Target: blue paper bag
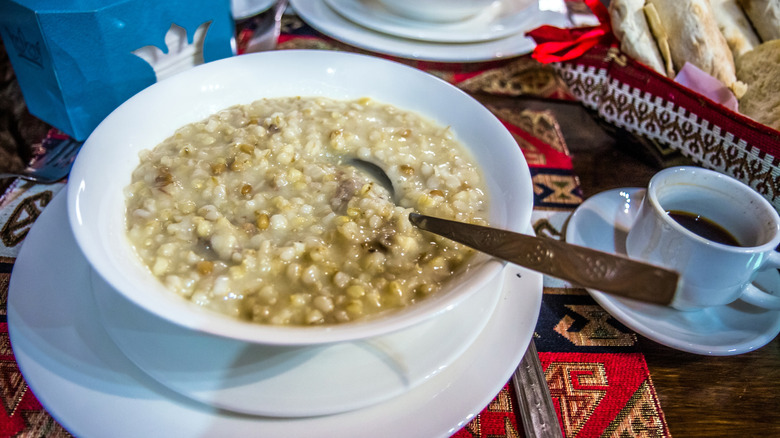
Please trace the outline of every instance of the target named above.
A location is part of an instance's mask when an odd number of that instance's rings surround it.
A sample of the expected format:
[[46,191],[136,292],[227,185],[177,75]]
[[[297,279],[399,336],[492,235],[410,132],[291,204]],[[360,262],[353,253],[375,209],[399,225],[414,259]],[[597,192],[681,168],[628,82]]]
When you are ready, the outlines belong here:
[[0,0],[0,33],[30,112],[39,118],[78,140],[84,140],[111,111],[137,92],[159,80],[197,64],[232,56],[233,26],[229,0]]

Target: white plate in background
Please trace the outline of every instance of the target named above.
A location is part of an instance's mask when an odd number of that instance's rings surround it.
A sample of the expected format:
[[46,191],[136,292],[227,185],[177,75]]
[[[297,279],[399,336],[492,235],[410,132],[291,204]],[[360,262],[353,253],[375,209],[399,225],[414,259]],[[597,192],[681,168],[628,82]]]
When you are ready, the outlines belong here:
[[538,0],[499,0],[475,16],[463,21],[440,23],[419,21],[403,17],[391,12],[377,0],[324,0],[330,7],[343,16],[355,23],[376,31],[399,37],[422,41],[446,43],[470,43],[494,40],[528,30],[528,24],[540,14]]
[[[356,24],[340,15],[326,4],[324,0],[291,0],[290,3],[299,16],[315,29],[338,40],[359,48],[408,59],[439,62],[478,62],[504,59],[530,53],[536,46],[533,40],[522,33],[518,33],[502,39],[473,43],[446,43],[428,42],[396,37],[372,30]],[[552,11],[541,11],[528,21],[526,30],[531,30],[545,24],[561,27],[566,27],[568,20],[565,14]]]

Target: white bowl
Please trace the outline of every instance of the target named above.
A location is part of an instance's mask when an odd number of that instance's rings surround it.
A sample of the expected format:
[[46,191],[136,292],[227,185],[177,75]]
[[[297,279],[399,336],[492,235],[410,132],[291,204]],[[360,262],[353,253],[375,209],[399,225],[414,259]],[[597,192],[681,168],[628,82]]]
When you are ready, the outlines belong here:
[[245,322],[205,309],[166,290],[134,253],[125,233],[125,197],[123,193],[139,160],[138,151],[153,148],[183,125],[201,120],[213,113],[236,104],[247,104],[262,97],[323,96],[338,99],[368,97],[422,114],[445,126],[449,125],[463,144],[472,151],[486,178],[490,201],[489,217],[492,225],[516,231],[524,231],[530,222],[533,194],[529,170],[517,143],[497,118],[478,102],[452,85],[419,70],[394,62],[370,56],[328,51],[289,50],[249,54],[204,64],[153,85],[134,96],[110,114],[87,139],[73,166],[68,186],[68,216],[77,242],[93,269],[126,298],[150,312],[179,325],[211,334],[257,343],[283,345],[308,345],[372,337],[405,328],[446,311],[485,285],[502,270],[504,263],[481,254],[475,259],[475,267],[431,297],[408,308],[383,317],[360,322],[314,327],[282,327]]

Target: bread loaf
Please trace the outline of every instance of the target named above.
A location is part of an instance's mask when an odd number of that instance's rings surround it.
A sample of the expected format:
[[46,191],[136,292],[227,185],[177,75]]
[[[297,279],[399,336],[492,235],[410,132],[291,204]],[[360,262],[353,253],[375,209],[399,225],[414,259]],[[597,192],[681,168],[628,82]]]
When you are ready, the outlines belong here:
[[712,9],[719,29],[725,38],[735,60],[761,43],[758,36],[753,29],[749,20],[736,0],[711,0]]
[[761,123],[780,131],[780,40],[773,40],[759,45],[753,50],[738,58],[736,66],[737,75],[740,80],[747,84],[748,88],[746,92],[739,102],[739,112]]
[[645,3],[643,10],[652,34],[658,46],[658,48],[662,58],[667,76],[671,78],[675,77],[675,72],[671,56],[669,38],[657,12],[654,5]]
[[715,20],[712,8],[708,0],[647,0],[647,3],[654,6],[669,38],[671,55],[675,70],[679,71],[685,63],[689,62],[705,72],[718,79],[733,91],[738,99],[745,93],[745,86],[736,77],[734,60],[725,38],[720,31]]
[[634,59],[642,63],[663,75],[669,76],[655,41],[648,26],[643,9],[646,0],[612,0],[608,8],[610,15],[613,32],[621,44],[621,50]]
[[762,41],[766,42],[780,38],[780,0],[739,0],[739,3],[742,7]]

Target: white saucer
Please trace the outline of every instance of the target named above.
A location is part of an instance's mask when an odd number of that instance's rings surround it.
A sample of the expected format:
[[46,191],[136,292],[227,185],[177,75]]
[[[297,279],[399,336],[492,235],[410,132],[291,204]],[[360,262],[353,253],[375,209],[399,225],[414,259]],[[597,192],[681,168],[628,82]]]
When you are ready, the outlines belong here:
[[497,305],[486,326],[468,349],[449,366],[417,387],[391,399],[366,408],[333,415],[299,418],[275,418],[237,414],[193,401],[163,386],[135,366],[112,341],[100,323],[95,302],[89,290],[90,269],[76,245],[67,222],[65,198],[62,191],[48,206],[29,233],[14,266],[8,297],[8,320],[10,337],[16,359],[30,388],[53,417],[74,435],[84,438],[110,436],[114,437],[229,436],[255,437],[264,436],[366,436],[368,426],[372,437],[424,437],[449,436],[462,427],[485,407],[508,381],[531,339],[540,308],[542,292],[542,275],[510,265],[505,271],[505,282]]
[[364,407],[395,397],[419,385],[445,369],[471,345],[485,326],[497,303],[502,288],[503,276],[499,276],[481,291],[441,316],[400,332],[363,341],[338,343],[319,347],[292,347],[264,346],[207,335],[175,325],[141,309],[119,294],[93,271],[92,286],[101,321],[108,334],[131,361],[153,378],[174,391],[211,406],[246,414],[285,417],[297,417],[332,414]]
[[[300,17],[315,29],[340,41],[360,48],[398,57],[417,60],[441,62],[478,62],[502,59],[530,53],[535,47],[534,41],[520,32],[504,38],[489,41],[457,44],[414,40],[406,38],[401,38],[368,29],[347,19],[329,7],[324,0],[290,0],[290,3]],[[544,24],[565,27],[568,22],[565,14],[548,10],[532,13],[522,31],[532,30]]]
[[[764,346],[780,333],[780,311],[764,310],[740,301],[727,305],[691,312],[679,311],[669,307],[641,303],[608,295],[594,290],[589,290],[594,299],[621,323],[652,340],[675,349],[703,355],[734,355],[748,352]],[[566,240],[571,243],[609,252],[625,254],[625,237],[636,215],[644,194],[644,189],[625,188],[607,191],[591,197],[578,207],[569,220],[566,231]],[[780,283],[780,274],[775,270],[763,272],[760,279],[764,282]]]
[[487,41],[506,37],[516,33],[528,30],[528,22],[540,13],[538,1],[532,0],[522,0],[516,1],[500,0],[473,17],[463,21],[452,23],[431,23],[405,18],[390,11],[377,0],[324,0],[328,5],[341,15],[354,22],[370,29],[399,37],[431,42],[460,43]]

